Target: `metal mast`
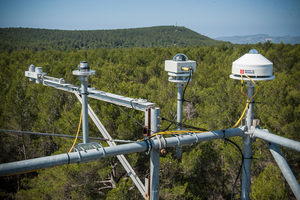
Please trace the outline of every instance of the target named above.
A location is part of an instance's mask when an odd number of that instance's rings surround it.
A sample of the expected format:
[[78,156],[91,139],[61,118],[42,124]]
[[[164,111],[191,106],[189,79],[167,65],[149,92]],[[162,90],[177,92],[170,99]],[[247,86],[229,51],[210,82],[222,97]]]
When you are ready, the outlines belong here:
[[95,74],[95,71],[94,70],[90,70],[90,68],[87,62],[88,61],[81,61],[79,67],[78,65],[78,70],[73,71],[73,74],[77,76],[79,76],[79,80],[81,81],[81,88],[82,106],[82,123],[83,139],[83,143],[87,143],[89,142],[88,131],[88,97],[87,99],[88,93],[87,86],[88,76]]
[[[244,144],[244,164],[242,172],[242,195],[241,195],[243,199],[249,199],[250,192],[251,176],[251,171],[252,151],[252,145],[253,141],[252,137],[249,132],[249,134],[245,134],[243,138]],[[254,94],[254,90],[255,86],[251,81],[247,81],[248,90],[247,94],[249,98],[251,101],[248,106],[248,108],[246,114],[246,122],[247,130],[251,130],[251,128],[253,121],[254,117],[253,106],[254,98],[252,98]]]
[[247,128],[245,134],[243,138],[244,146],[243,151],[244,157],[242,175],[242,187],[241,196],[243,200],[249,200],[250,198],[251,170],[252,153],[253,133],[251,130],[251,126],[253,125],[254,115],[253,109],[254,99],[255,81],[262,81],[271,80],[275,78],[272,74],[273,72],[273,64],[263,56],[255,49],[251,49],[248,53],[244,55],[240,58],[233,62],[232,67],[232,75],[230,75],[230,78],[238,80],[246,79],[248,88],[247,95],[247,100],[248,106],[245,119]]
[[[181,53],[174,55],[173,60],[166,60],[165,63],[165,71],[168,71],[169,78],[169,82],[172,82],[177,84],[177,122],[178,122],[177,126],[177,130],[182,130],[182,110],[184,98],[183,95],[183,91],[184,83],[188,83],[187,82],[192,80],[191,78],[192,72],[195,72],[196,68],[196,62],[194,61],[188,60],[187,56]],[[177,146],[179,147],[176,147],[176,155],[179,159],[180,158],[182,154],[182,150],[181,146]]]
[[[152,150],[150,154],[150,199],[153,200],[158,200],[159,198],[159,177],[160,157],[160,152],[156,150]],[[159,121],[160,112],[160,108],[155,107],[157,108],[151,108],[151,135],[159,131],[159,125],[160,119]]]

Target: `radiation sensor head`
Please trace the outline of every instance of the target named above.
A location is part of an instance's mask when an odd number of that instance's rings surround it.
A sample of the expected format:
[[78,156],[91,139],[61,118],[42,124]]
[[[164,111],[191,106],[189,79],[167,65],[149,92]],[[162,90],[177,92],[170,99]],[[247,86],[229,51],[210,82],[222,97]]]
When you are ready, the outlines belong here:
[[181,53],[178,54],[177,54],[173,57],[173,61],[188,61],[188,59],[186,55]]
[[246,75],[248,76],[255,81],[260,81],[271,80],[275,78],[276,77],[272,75],[273,73],[273,63],[260,54],[258,52],[256,49],[251,49],[250,51],[232,63],[232,73],[229,77],[233,79],[241,80],[241,76],[243,75],[245,80],[249,80],[244,76]]

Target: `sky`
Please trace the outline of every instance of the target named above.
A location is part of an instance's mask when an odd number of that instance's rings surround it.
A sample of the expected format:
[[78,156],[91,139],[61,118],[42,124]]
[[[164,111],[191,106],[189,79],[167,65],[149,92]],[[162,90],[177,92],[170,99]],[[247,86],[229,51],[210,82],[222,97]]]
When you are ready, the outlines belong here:
[[268,34],[272,36],[283,36],[287,35],[296,36],[300,36],[300,0],[150,0],[84,0],[0,0],[0,27],[4,28],[9,27],[20,27],[52,29],[73,30],[98,30],[117,29],[172,25],[183,26],[211,38],[215,38],[223,36],[240,36],[260,34]]

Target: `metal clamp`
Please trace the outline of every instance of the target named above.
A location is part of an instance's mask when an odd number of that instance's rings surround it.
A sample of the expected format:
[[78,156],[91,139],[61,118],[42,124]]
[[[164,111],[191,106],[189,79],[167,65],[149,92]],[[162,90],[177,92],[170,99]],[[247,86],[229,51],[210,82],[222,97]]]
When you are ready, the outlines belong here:
[[[97,145],[101,148],[103,153],[103,157],[101,158],[104,158],[106,154],[106,153],[101,143],[97,143]],[[98,151],[99,151],[98,147],[93,144],[92,146]]]
[[103,157],[101,158],[104,158],[106,154],[105,150],[104,149],[103,147],[102,149],[103,153]]
[[177,137],[178,143],[178,147],[182,147],[181,144],[181,142],[179,138],[179,135],[175,135],[176,139]]
[[[96,142],[93,144],[92,145],[95,149],[99,151],[97,146],[100,146],[98,147],[103,148],[101,143],[96,143]],[[97,145],[96,146],[96,144],[97,144]]]
[[145,137],[145,140],[148,146],[146,153],[146,155],[150,155],[149,154],[152,149],[152,145],[151,142],[148,137]]
[[198,144],[199,139],[196,133],[193,132],[191,135],[193,135],[196,139],[195,145],[197,142]]
[[158,139],[159,143],[159,152],[161,149],[165,149],[167,147],[165,138],[161,135],[157,135],[156,138]]
[[98,152],[98,147],[93,144],[92,145]]
[[75,147],[74,148],[75,150],[78,154],[79,159],[76,161],[81,162],[82,159],[80,158],[82,158],[79,150]]

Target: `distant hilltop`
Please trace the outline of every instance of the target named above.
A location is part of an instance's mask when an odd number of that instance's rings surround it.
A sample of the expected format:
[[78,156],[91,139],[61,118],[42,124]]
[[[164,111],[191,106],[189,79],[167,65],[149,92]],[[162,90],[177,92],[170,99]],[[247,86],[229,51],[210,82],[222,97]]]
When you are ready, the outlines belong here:
[[224,42],[222,41],[215,40],[184,27],[170,26],[155,26],[157,27],[136,28],[126,29],[104,30],[60,30],[44,29],[22,28],[0,28],[0,50],[17,50],[26,49],[40,51],[52,49],[66,51],[64,50],[81,49],[110,48],[117,48],[154,47],[174,47],[201,46],[218,45]]
[[281,36],[283,37],[277,36],[271,36],[267,34],[259,34],[255,35],[239,36],[220,37],[214,39],[225,41],[227,41],[236,44],[247,44],[247,43],[251,44],[255,44],[260,42],[263,43],[269,41],[273,43],[278,43],[278,44],[282,42],[286,44],[300,44],[300,36],[292,37],[294,36]]

